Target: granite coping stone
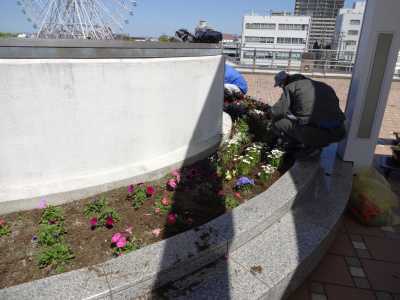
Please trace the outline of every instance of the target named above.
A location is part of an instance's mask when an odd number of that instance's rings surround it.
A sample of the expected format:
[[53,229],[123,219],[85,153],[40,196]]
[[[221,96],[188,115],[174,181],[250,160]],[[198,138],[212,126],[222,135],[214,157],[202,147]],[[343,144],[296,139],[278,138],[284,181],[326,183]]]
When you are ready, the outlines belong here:
[[90,268],[86,268],[0,290],[0,299],[19,299],[23,298],[42,299],[104,299],[115,293],[124,294],[124,290],[134,289],[139,294],[147,290],[161,286],[170,281],[174,281],[212,262],[247,243],[272,225],[289,211],[294,202],[305,193],[309,193],[320,171],[319,163],[315,161],[303,163],[296,163],[293,167],[265,192],[255,197],[232,211],[217,218],[206,224],[163,241],[150,245],[124,256],[116,258]]
[[[351,185],[345,182],[351,181],[352,171],[351,164],[341,162],[337,160],[334,172],[337,176],[332,180],[331,176],[321,176],[317,183],[317,191],[314,199],[305,198],[303,204],[308,204],[305,199],[310,200],[308,205],[295,206],[271,226],[242,246],[230,252],[226,263],[226,270],[230,269],[230,265],[239,265],[258,280],[252,279],[256,282],[260,281],[269,287],[262,295],[253,295],[249,298],[245,292],[238,297],[231,295],[242,275],[229,273],[231,290],[220,289],[218,298],[225,299],[284,299],[302,283],[317,265],[329,248],[338,230],[341,217],[351,191]],[[201,299],[208,291],[209,286],[216,280],[207,267],[189,276],[200,279],[194,289],[183,279],[175,282],[164,290],[164,295],[177,295],[173,293],[186,291],[185,299]],[[341,190],[337,195],[325,193],[327,187],[333,190]],[[328,210],[336,210],[336,212],[323,216]],[[219,277],[227,275],[223,273]],[[320,188],[321,183],[325,184]]]

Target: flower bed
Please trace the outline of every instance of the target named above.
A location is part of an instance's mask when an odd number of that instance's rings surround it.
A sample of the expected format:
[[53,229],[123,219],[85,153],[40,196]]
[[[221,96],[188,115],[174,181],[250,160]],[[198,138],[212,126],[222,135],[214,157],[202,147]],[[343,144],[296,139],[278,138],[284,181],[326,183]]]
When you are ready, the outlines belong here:
[[38,210],[9,214],[0,218],[0,284],[1,288],[45,277],[50,275],[100,263],[185,231],[205,223],[227,212],[265,190],[291,166],[291,160],[284,157],[284,153],[278,149],[272,149],[262,142],[268,134],[268,127],[261,110],[256,110],[258,103],[246,99],[242,118],[235,121],[231,139],[224,146],[211,156],[174,172],[157,181],[132,185],[104,193],[98,196],[55,207],[48,205],[44,199],[38,203]]

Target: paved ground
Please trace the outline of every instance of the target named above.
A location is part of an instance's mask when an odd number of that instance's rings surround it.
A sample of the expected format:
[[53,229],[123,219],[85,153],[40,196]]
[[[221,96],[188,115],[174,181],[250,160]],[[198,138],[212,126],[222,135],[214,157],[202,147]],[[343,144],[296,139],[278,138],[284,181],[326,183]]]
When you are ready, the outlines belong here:
[[[314,272],[303,285],[291,296],[289,300],[395,300],[400,300],[400,226],[384,228],[370,228],[359,225],[350,215],[346,214],[337,237],[328,253]],[[377,148],[377,158],[381,155],[390,155],[390,149],[388,145],[393,137],[392,131],[400,131],[400,82],[394,82],[392,88],[380,136],[381,139]],[[280,92],[279,88],[273,89],[273,77],[268,75],[246,75],[249,85],[249,94],[268,103],[272,104],[279,98]],[[334,87],[340,99],[342,108],[345,108],[346,101],[349,85],[349,80],[341,79],[321,79]],[[400,196],[400,174],[392,174],[389,179],[395,192]]]

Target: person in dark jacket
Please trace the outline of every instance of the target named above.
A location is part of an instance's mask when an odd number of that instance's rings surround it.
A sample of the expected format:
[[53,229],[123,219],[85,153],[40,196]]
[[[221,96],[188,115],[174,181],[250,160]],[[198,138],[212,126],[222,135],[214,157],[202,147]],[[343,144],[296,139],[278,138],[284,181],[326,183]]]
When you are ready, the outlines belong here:
[[283,92],[281,97],[277,103],[271,107],[270,113],[273,123],[272,127],[275,137],[280,138],[296,148],[297,147],[301,149],[300,156],[311,156],[319,154],[321,149],[327,145],[341,141],[345,137],[346,133],[344,124],[345,116],[341,110],[339,104],[339,100],[333,88],[322,82],[316,81],[299,74],[290,75],[283,71],[275,75],[275,87],[278,86],[282,88]]

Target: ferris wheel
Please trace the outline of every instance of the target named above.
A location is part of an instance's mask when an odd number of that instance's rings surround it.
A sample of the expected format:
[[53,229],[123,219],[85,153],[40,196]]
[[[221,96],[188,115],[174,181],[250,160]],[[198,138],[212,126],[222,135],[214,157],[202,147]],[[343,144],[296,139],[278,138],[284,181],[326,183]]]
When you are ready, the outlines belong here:
[[114,33],[122,32],[124,26],[129,23],[129,18],[133,16],[137,3],[135,0],[18,0],[16,5],[20,6],[22,12],[37,32],[35,37],[40,38],[67,39],[94,39],[98,40],[107,39],[114,39]]

